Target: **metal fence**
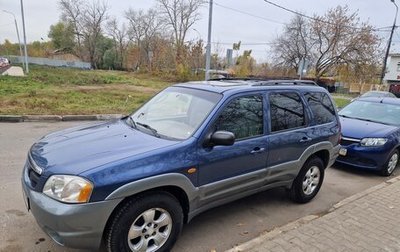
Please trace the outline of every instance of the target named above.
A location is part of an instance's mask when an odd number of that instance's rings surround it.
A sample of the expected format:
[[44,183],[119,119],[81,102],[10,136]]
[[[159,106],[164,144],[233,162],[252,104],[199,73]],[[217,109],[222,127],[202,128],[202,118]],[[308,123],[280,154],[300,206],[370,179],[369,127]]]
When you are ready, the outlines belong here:
[[[91,64],[87,62],[77,61],[70,61],[64,60],[52,59],[36,57],[28,57],[28,63],[31,64],[44,65],[58,67],[67,67],[74,68],[87,69],[91,69]],[[22,64],[24,62],[24,58],[20,56],[9,55],[4,57],[8,58],[11,62],[12,63],[18,63]]]

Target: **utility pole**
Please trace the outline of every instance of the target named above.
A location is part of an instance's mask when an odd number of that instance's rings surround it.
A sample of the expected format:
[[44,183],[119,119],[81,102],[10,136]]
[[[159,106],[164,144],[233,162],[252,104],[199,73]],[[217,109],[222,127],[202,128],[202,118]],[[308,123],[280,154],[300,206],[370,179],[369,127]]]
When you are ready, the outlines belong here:
[[24,14],[23,4],[23,0],[20,0],[21,6],[22,23],[23,27],[24,44],[25,63],[25,73],[27,74],[29,73],[28,60],[27,50],[26,37],[25,23]]
[[396,9],[396,12],[393,25],[391,31],[387,47],[383,63],[383,66],[380,79],[380,84],[384,83],[383,82],[383,79],[385,75],[386,71],[386,69],[387,61],[391,45],[392,41],[393,34],[395,29],[396,29],[396,24],[398,12],[398,7],[396,3],[395,4],[395,0],[391,0],[391,2],[395,5]]
[[206,62],[205,79],[206,81],[210,79],[210,71],[211,53],[211,40],[212,22],[212,16],[213,4],[213,0],[210,0],[209,5],[209,11],[208,30],[208,34],[206,50]]
[[22,60],[23,68],[25,64],[24,65],[23,56],[22,47],[21,43],[20,38],[18,27],[15,15],[14,14],[14,13],[4,10],[2,11],[9,14],[11,14],[13,16],[16,30],[18,42],[19,46],[20,54]]

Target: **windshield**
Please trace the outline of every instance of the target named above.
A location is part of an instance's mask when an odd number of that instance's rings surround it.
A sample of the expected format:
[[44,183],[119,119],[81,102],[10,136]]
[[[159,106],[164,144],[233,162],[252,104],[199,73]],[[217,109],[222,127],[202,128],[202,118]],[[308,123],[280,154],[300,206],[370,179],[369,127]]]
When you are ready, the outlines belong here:
[[175,87],[169,87],[155,96],[131,116],[134,122],[135,126],[139,129],[145,128],[156,136],[182,140],[189,138],[197,129],[216,105],[223,95],[220,94],[194,89]]
[[339,112],[339,116],[354,118],[364,120],[376,122],[393,125],[400,125],[400,106],[398,105],[380,103],[363,101],[356,100],[344,108]]
[[360,96],[363,97],[381,97],[390,96],[386,94],[388,93],[382,92],[375,92],[371,91],[366,93]]

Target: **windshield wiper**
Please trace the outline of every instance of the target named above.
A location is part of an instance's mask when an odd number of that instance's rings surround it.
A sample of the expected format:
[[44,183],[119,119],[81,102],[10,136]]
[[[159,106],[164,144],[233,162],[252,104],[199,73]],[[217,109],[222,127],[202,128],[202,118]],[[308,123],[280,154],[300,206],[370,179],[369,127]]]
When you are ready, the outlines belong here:
[[339,113],[339,116],[346,118],[360,120],[368,120],[366,119],[355,117],[348,116],[344,115],[340,115]]
[[361,118],[352,117],[345,115],[339,114],[340,117],[348,118],[353,119],[359,119]]
[[362,120],[370,122],[378,123],[387,125],[391,125],[391,124],[379,121],[377,121],[369,119],[359,119]]
[[391,124],[383,122],[370,119],[365,118],[349,117],[351,116],[341,115],[339,113],[339,116],[346,118],[354,119],[359,120],[371,122],[384,124],[387,125],[391,125]]
[[149,130],[153,133],[153,135],[159,138],[161,137],[158,133],[158,131],[154,128],[147,124],[142,123],[138,122],[136,122],[136,124],[145,128]]
[[136,122],[133,120],[132,116],[128,116],[129,122],[131,123],[132,127],[137,128]]

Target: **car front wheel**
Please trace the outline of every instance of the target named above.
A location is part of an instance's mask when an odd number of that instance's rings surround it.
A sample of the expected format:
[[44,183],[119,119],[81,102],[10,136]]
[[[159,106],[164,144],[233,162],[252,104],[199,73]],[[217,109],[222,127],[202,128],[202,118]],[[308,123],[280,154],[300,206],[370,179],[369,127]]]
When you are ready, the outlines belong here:
[[291,188],[289,192],[292,200],[299,203],[304,203],[308,202],[314,198],[318,192],[322,184],[324,177],[324,166],[322,160],[318,157],[312,157],[304,164],[298,175],[294,181]]
[[107,251],[112,252],[126,252],[130,251],[137,252],[142,251],[151,252],[170,251],[178,237],[182,228],[183,222],[183,213],[179,202],[173,195],[163,192],[158,193],[144,194],[129,200],[116,212],[106,233],[105,239]]
[[389,157],[388,161],[386,163],[383,167],[381,171],[381,175],[386,176],[390,176],[393,172],[397,166],[399,158],[399,152],[398,150],[394,150]]

